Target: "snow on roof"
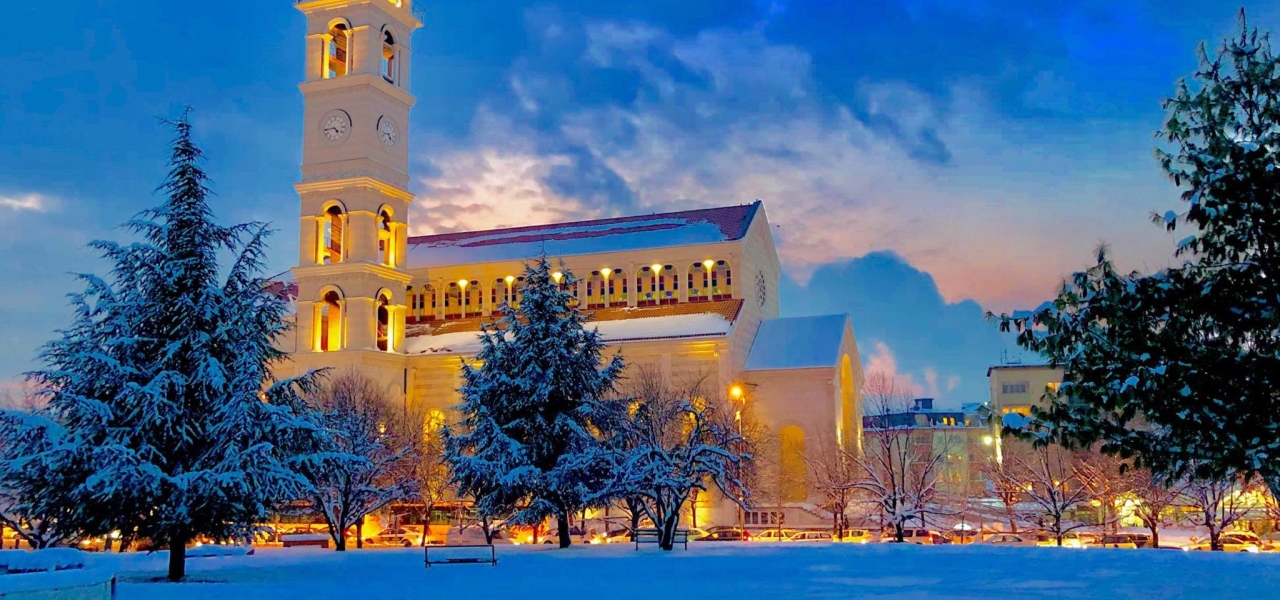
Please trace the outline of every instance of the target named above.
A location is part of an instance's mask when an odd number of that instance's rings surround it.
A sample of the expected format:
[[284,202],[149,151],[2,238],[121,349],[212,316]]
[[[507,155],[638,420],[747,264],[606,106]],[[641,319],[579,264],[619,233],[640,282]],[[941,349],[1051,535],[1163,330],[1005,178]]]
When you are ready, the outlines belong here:
[[[723,336],[729,333],[732,323],[717,313],[697,313],[668,316],[627,319],[588,323],[587,328],[597,328],[605,341],[611,343],[663,339]],[[460,332],[408,337],[405,342],[406,354],[477,354],[480,349],[480,333],[475,331]]]
[[744,369],[750,371],[831,367],[838,364],[848,316],[844,314],[771,319],[763,321],[756,335]]
[[757,201],[752,204],[647,215],[481,231],[452,233],[409,238],[408,268],[434,267],[514,260],[525,260],[536,257],[544,251],[551,256],[567,256],[712,243],[737,240],[744,236],[761,203]]

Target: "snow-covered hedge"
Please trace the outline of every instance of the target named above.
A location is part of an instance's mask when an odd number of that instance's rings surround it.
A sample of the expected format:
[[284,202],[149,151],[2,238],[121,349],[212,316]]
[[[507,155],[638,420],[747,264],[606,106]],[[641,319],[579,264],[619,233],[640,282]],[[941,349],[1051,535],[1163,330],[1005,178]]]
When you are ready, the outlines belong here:
[[88,567],[86,553],[72,548],[54,548],[36,551],[17,550],[0,551],[0,597],[17,599],[22,598],[56,598],[71,597],[88,600],[101,599],[105,600],[112,597],[114,573],[108,569]]
[[10,550],[0,551],[0,570],[9,574],[57,571],[76,569],[84,569],[86,564],[86,554],[74,548],[52,548],[38,551]]

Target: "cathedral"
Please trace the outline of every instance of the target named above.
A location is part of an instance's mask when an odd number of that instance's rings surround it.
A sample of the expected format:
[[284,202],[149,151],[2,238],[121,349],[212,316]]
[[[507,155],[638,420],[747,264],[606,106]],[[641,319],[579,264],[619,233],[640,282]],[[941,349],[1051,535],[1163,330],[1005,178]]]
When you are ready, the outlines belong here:
[[544,252],[575,279],[566,288],[612,349],[621,352],[632,370],[642,365],[669,378],[704,377],[731,399],[748,399],[780,446],[780,465],[794,471],[799,484],[742,516],[727,502],[707,503],[698,524],[766,526],[782,517],[789,526],[829,524],[818,508],[822,497],[806,483],[804,453],[822,439],[860,448],[862,368],[848,315],[779,318],[780,265],[763,202],[606,219],[434,235],[411,236],[408,139],[411,107],[411,33],[421,25],[407,0],[302,0],[296,5],[307,17],[303,164],[296,189],[301,199],[299,258],[290,281],[281,281],[296,299],[296,326],[284,346],[293,356],[279,375],[326,367],[357,370],[374,379],[408,407],[447,414],[457,403],[462,361],[472,360],[479,348],[478,334],[503,302],[519,306],[524,265]]

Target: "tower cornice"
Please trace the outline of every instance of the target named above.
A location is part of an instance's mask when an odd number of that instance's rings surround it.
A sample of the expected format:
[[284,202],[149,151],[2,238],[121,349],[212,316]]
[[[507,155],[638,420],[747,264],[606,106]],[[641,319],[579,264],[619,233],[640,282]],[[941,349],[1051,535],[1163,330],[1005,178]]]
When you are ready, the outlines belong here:
[[407,190],[370,177],[363,176],[350,178],[300,183],[295,184],[295,188],[299,195],[314,192],[334,192],[361,187],[370,188],[387,196],[410,203],[416,196]]

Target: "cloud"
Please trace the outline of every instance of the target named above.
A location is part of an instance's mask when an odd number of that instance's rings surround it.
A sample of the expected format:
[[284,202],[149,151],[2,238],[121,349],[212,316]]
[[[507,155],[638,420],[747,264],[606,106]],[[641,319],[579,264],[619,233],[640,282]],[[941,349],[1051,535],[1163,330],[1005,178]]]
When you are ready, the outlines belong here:
[[1112,123],[1080,130],[1045,121],[1032,130],[998,115],[981,81],[955,78],[938,94],[900,80],[858,79],[853,94],[836,97],[824,88],[806,49],[770,40],[761,29],[710,28],[684,35],[636,21],[576,21],[555,13],[537,12],[537,31],[548,32],[509,68],[510,90],[483,100],[465,140],[432,140],[429,173],[419,179],[416,232],[445,231],[672,210],[764,200],[787,270],[800,283],[825,264],[888,249],[935,276],[943,297],[954,302],[970,297],[1000,311],[1040,303],[1066,273],[1085,265],[1099,240],[1116,240],[1120,262],[1154,264],[1169,257],[1173,239],[1147,224],[1146,216],[1167,190],[1150,161],[1148,128]]
[[[873,345],[873,350],[864,362],[863,368],[868,377],[876,375],[884,377],[893,382],[896,388],[902,390],[915,397],[925,396],[926,388],[915,381],[914,377],[910,374],[899,373],[896,359],[890,347],[882,341],[876,341]],[[928,383],[936,390],[936,380],[929,379]],[[926,377],[937,376],[932,370],[926,372]]]
[[5,208],[17,211],[23,211],[44,212],[49,206],[49,201],[44,197],[37,194],[29,194],[24,196],[0,196],[0,208]]

